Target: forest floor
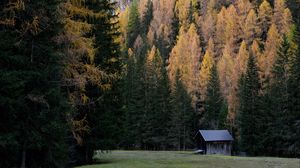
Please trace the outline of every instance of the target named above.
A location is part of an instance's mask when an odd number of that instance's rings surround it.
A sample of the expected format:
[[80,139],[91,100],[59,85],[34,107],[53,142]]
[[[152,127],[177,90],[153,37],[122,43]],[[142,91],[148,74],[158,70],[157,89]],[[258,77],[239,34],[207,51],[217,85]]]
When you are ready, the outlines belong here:
[[231,156],[209,155],[196,155],[191,152],[185,152],[163,151],[112,151],[111,153],[105,154],[100,154],[96,156],[99,160],[98,164],[91,165],[79,167],[77,168],[300,168],[300,160],[298,159],[279,158],[263,157],[237,157]]

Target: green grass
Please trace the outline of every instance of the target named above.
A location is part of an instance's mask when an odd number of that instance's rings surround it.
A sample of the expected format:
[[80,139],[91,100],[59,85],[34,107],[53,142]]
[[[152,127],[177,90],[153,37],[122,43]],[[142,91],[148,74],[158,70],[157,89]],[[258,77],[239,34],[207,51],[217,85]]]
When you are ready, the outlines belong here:
[[300,163],[299,159],[276,158],[266,157],[234,157],[230,156],[210,155],[196,155],[191,152],[185,152],[163,151],[112,151],[111,153],[98,155],[97,158],[99,158],[99,164],[84,166],[79,168],[300,168]]

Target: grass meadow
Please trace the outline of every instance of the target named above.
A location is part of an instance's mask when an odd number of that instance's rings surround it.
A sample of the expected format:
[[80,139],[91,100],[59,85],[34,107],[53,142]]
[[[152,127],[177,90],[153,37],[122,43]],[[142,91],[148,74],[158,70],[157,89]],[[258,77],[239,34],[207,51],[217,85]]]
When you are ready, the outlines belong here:
[[77,168],[300,168],[300,160],[298,159],[283,158],[261,157],[241,157],[231,156],[209,155],[196,155],[191,152],[169,151],[112,151],[112,152],[103,154],[101,153],[96,156],[98,162],[97,164],[84,166]]

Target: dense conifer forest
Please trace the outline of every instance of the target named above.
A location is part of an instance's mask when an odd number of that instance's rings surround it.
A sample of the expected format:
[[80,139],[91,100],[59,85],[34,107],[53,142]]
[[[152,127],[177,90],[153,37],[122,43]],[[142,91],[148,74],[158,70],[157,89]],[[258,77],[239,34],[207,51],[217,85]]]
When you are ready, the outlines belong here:
[[28,167],[32,168],[45,167],[71,167],[77,165],[92,163],[95,152],[99,150],[105,151],[115,149],[138,150],[187,150],[195,148],[195,134],[200,129],[228,129],[234,138],[233,153],[237,155],[244,152],[251,156],[300,157],[300,0],[98,0],[1,0],[0,6],[0,167]]

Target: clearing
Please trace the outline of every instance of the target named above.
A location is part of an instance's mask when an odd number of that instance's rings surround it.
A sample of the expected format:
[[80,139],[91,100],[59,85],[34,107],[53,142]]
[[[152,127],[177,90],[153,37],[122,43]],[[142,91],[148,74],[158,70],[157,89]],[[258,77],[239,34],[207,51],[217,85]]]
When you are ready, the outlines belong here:
[[96,157],[99,158],[99,164],[84,166],[77,168],[300,168],[300,160],[298,159],[281,158],[261,157],[237,157],[231,156],[209,155],[196,155],[191,152],[159,151],[112,151],[111,153],[105,154],[100,154]]

